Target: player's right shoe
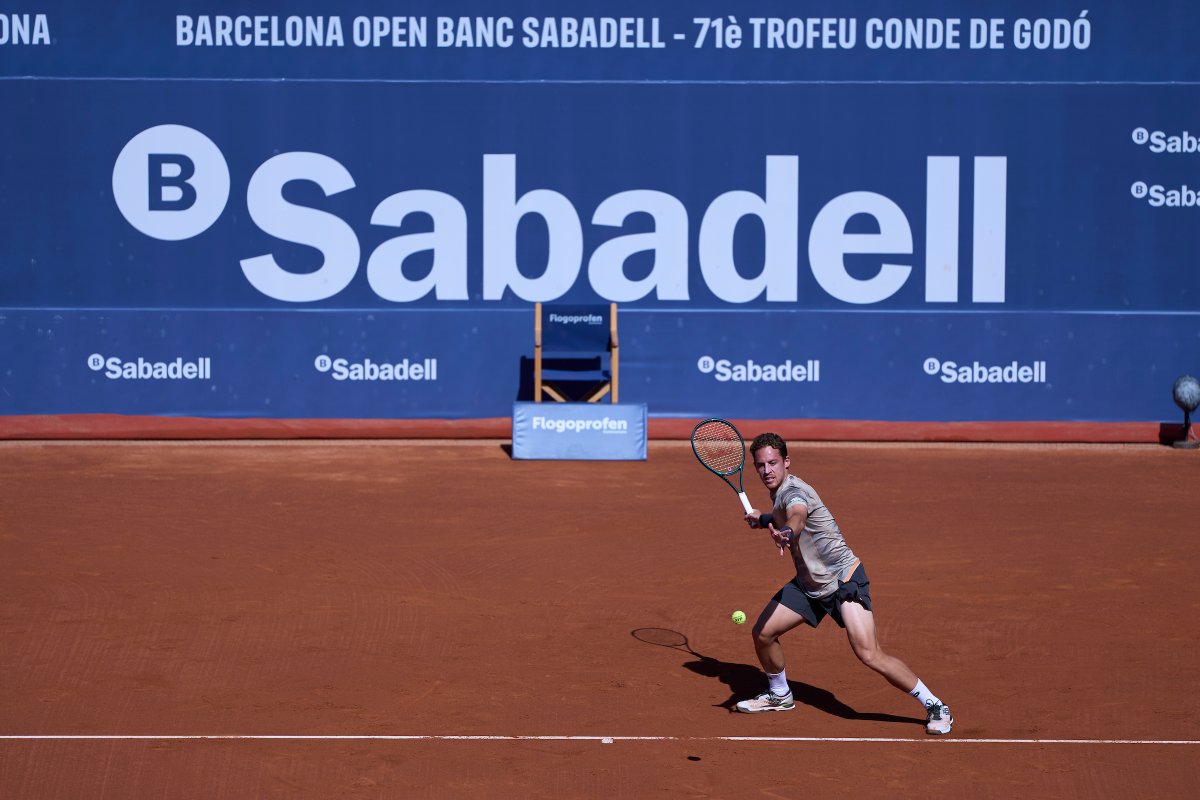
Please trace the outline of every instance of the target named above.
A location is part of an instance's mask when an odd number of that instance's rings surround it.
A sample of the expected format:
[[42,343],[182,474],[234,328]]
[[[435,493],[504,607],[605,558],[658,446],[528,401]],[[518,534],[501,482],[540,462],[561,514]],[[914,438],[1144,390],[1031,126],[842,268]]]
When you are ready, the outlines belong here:
[[927,708],[927,720],[925,728],[926,733],[930,735],[943,735],[950,734],[954,720],[947,705],[932,702]]
[[792,710],[795,706],[793,696],[790,690],[786,695],[780,696],[775,694],[768,690],[751,699],[738,702],[735,706],[735,710],[742,713],[760,713],[772,711],[783,711]]

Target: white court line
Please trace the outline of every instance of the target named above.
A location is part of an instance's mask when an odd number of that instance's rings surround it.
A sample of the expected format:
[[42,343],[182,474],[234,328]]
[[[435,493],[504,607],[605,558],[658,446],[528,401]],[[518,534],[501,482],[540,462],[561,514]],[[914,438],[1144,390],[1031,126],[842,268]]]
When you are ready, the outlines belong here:
[[1200,740],[1079,739],[1018,739],[943,737],[928,737],[917,739],[878,737],[774,737],[752,736],[618,736],[544,735],[352,735],[221,734],[207,735],[117,735],[93,734],[71,735],[30,735],[0,735],[0,740],[98,740],[102,741],[133,740],[161,741],[166,740],[267,740],[331,741],[354,740],[396,741],[600,741],[668,741],[691,742],[716,741],[782,743],[893,743],[999,744],[1124,745],[1200,745]]

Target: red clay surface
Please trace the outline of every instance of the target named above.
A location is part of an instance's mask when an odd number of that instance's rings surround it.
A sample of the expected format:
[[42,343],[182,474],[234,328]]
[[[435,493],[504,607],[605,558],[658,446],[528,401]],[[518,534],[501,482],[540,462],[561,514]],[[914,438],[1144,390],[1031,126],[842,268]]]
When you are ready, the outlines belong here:
[[[652,442],[646,462],[515,462],[498,442],[340,442],[294,443],[3,443],[0,453],[0,798],[354,798],[931,797],[1193,797],[1200,794],[1200,594],[1194,576],[1200,553],[1196,507],[1200,454],[1157,446],[879,445],[794,444],[793,471],[816,485],[870,571],[882,642],[950,703],[958,720],[951,739],[925,737],[917,704],[858,663],[832,622],[785,638],[797,710],[762,716],[729,714],[732,701],[761,688],[748,628],[728,621],[735,608],[753,615],[790,573],[762,533],[745,530],[734,493],[696,464],[686,442]],[[590,740],[303,739],[169,738],[255,736],[613,736],[613,745]],[[640,642],[631,632],[651,626],[687,635],[694,653]],[[729,741],[741,737],[844,737],[853,741]],[[70,735],[167,737],[153,739],[68,739]],[[751,499],[763,504],[766,494],[751,475]]]

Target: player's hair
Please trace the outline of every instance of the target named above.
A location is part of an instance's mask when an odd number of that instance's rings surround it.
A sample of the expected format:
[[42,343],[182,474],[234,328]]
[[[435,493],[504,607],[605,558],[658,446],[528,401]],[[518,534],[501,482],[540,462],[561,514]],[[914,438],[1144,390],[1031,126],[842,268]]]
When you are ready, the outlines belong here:
[[765,447],[771,447],[777,450],[782,457],[787,458],[787,444],[777,433],[768,432],[757,435],[750,445],[750,451],[753,456],[757,451]]

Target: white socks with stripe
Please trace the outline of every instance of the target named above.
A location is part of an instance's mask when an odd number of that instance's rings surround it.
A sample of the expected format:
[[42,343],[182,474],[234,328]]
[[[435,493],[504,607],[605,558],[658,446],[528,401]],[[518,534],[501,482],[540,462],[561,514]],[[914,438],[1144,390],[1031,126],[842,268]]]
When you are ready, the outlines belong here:
[[786,671],[782,671],[774,674],[768,672],[766,674],[768,678],[770,691],[775,695],[781,697],[787,695],[790,691],[786,676]]
[[916,685],[909,693],[920,702],[923,708],[928,708],[932,705],[940,705],[942,701],[930,692],[919,678]]

